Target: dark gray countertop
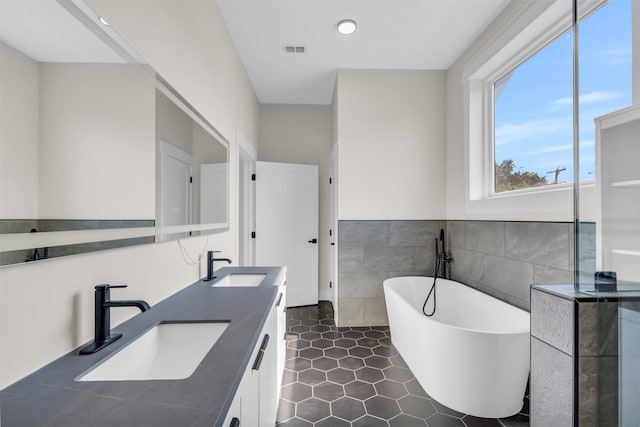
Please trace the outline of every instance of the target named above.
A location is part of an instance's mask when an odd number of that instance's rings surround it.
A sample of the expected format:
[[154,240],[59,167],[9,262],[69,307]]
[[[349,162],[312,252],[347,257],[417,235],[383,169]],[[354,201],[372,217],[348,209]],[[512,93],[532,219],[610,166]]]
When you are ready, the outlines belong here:
[[596,291],[593,286],[582,285],[580,290],[576,290],[573,284],[556,284],[550,285],[538,284],[532,285],[532,288],[544,292],[566,299],[582,301],[586,302],[589,301],[593,302],[603,300],[613,301],[636,300],[640,299],[640,287],[637,283],[619,282],[617,291],[609,292]]
[[[149,310],[134,317],[112,329],[112,333],[122,333],[123,337],[95,354],[82,356],[78,355],[79,348],[56,360],[0,392],[0,424],[4,427],[66,426],[103,426],[114,427],[137,426],[172,427],[195,426],[221,426],[267,317],[278,292],[276,285],[284,276],[284,269],[279,267],[225,267],[216,272],[219,279],[230,273],[267,273],[266,277],[259,287],[233,287],[211,288],[211,282],[198,281],[155,305]],[[192,376],[182,380],[113,381],[77,382],[76,378],[129,343],[152,327],[163,321],[231,321],[228,327],[200,364]],[[27,351],[39,351],[35,342]]]

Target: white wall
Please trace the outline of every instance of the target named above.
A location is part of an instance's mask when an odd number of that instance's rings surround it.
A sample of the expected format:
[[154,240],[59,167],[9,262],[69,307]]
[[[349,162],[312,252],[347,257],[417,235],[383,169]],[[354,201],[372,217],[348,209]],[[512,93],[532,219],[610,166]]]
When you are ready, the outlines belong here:
[[[3,81],[2,148],[2,198],[0,202],[0,218],[9,219],[39,218],[62,219],[148,219],[154,217],[154,86],[132,66],[124,64],[37,63],[7,45],[2,44]],[[116,165],[119,173],[112,173]]]
[[[203,263],[192,265],[180,248],[178,240],[166,243],[137,246],[0,268],[0,388],[3,388],[91,338],[93,334],[93,286],[102,283],[126,283],[131,287],[113,292],[113,299],[143,299],[153,304],[196,280],[207,272]],[[157,1],[99,2],[105,9],[101,13],[120,34],[173,86],[177,89],[230,141],[235,141],[236,127],[252,141],[257,141],[257,100],[214,0],[199,1]],[[232,202],[230,231],[205,237],[185,238],[181,243],[190,257],[197,260],[198,254],[209,249],[220,249],[223,255],[237,258],[237,245],[234,238],[237,221]],[[135,314],[135,309],[113,309],[112,326]],[[235,192],[235,170],[231,167],[231,192]],[[39,351],[28,351],[37,342]]]
[[188,153],[193,155],[193,120],[174,103],[158,90],[155,95],[156,98],[155,103],[156,110],[155,123],[156,139],[166,142]]
[[155,210],[155,88],[132,64],[90,64],[40,63],[40,200],[39,217],[54,219],[153,219]]
[[136,1],[88,0],[89,4],[115,28],[119,34],[132,45],[137,52],[190,103],[215,126],[218,131],[230,141],[234,141],[237,128],[253,143],[257,144],[257,128],[258,106],[256,97],[215,0],[150,0]]
[[466,63],[519,11],[526,2],[511,1],[488,27],[456,61],[447,71],[446,102],[446,218],[450,220],[459,219],[509,219],[490,214],[485,218],[479,216],[467,215],[465,211],[465,181],[467,174],[465,169],[464,124],[465,120],[464,113],[463,68]]
[[320,105],[260,105],[258,160],[289,163],[311,164],[319,166],[319,300],[333,300],[329,286],[331,280],[329,270],[329,167],[332,131],[332,107]]
[[0,56],[2,65],[0,69],[0,85],[2,92],[0,99],[0,218],[19,218],[30,219],[38,217],[39,171],[38,165],[39,79],[39,64],[20,52],[0,41]]
[[446,75],[445,71],[357,70],[338,70],[337,104],[338,178],[338,219],[343,220],[362,220],[385,219],[409,220],[418,219],[441,219],[445,217],[445,95]]

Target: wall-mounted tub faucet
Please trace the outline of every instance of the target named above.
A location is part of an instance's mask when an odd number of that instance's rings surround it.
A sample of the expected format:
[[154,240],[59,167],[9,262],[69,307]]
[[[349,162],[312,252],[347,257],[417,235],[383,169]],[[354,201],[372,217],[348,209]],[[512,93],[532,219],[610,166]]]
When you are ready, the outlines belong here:
[[229,263],[230,264],[232,264],[232,260],[228,258],[216,258],[214,257],[214,253],[218,253],[221,251],[212,251],[212,250],[207,252],[207,277],[203,280],[208,281],[215,279],[217,277],[213,274],[214,270],[213,265],[215,261],[225,261]]
[[[445,233],[444,229],[440,229],[440,237],[441,251],[439,251],[438,243],[436,239],[436,262],[440,265],[441,269],[440,270],[443,278],[448,278],[447,271],[448,264],[452,261],[452,258],[448,255],[446,251],[445,238]],[[436,275],[437,277],[437,270]]]
[[110,307],[136,307],[143,312],[149,310],[149,304],[141,300],[132,300],[110,301],[110,288],[124,288],[128,285],[120,285],[114,286],[106,284],[96,285],[94,298],[95,308],[95,312],[94,316],[95,320],[95,337],[93,342],[84,347],[80,351],[81,355],[91,354],[96,352],[120,338],[123,334],[111,334],[110,329]]

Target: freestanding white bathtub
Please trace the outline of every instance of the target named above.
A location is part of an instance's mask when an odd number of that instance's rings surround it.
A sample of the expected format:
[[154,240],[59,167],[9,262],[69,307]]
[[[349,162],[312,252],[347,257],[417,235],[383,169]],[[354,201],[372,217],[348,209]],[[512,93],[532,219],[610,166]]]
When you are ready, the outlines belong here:
[[[433,282],[433,277],[397,277],[383,281],[392,342],[426,392],[437,401],[454,410],[477,417],[496,418],[507,417],[518,413],[522,407],[530,367],[529,313],[455,281],[438,278],[436,287],[437,301],[435,316],[426,317],[422,311],[424,301]],[[427,314],[433,306],[431,299],[427,306]]]

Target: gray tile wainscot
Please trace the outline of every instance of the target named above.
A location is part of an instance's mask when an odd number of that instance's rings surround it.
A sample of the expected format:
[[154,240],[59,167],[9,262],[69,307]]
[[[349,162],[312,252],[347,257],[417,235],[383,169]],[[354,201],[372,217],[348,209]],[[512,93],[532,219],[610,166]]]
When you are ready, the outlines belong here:
[[[95,354],[79,356],[77,349],[58,359],[0,392],[2,425],[15,427],[60,426],[214,426],[222,425],[255,347],[259,344],[260,334],[278,294],[278,286],[272,286],[283,281],[285,269],[277,267],[227,267],[216,271],[219,277],[233,273],[267,273],[261,285],[254,287],[211,288],[211,283],[200,280],[155,305],[150,309],[113,328],[113,333],[122,333],[123,337]],[[115,381],[74,381],[79,377],[159,323],[168,321],[229,321],[229,326],[189,378],[179,380]],[[37,345],[25,345],[25,351],[37,351]]]

